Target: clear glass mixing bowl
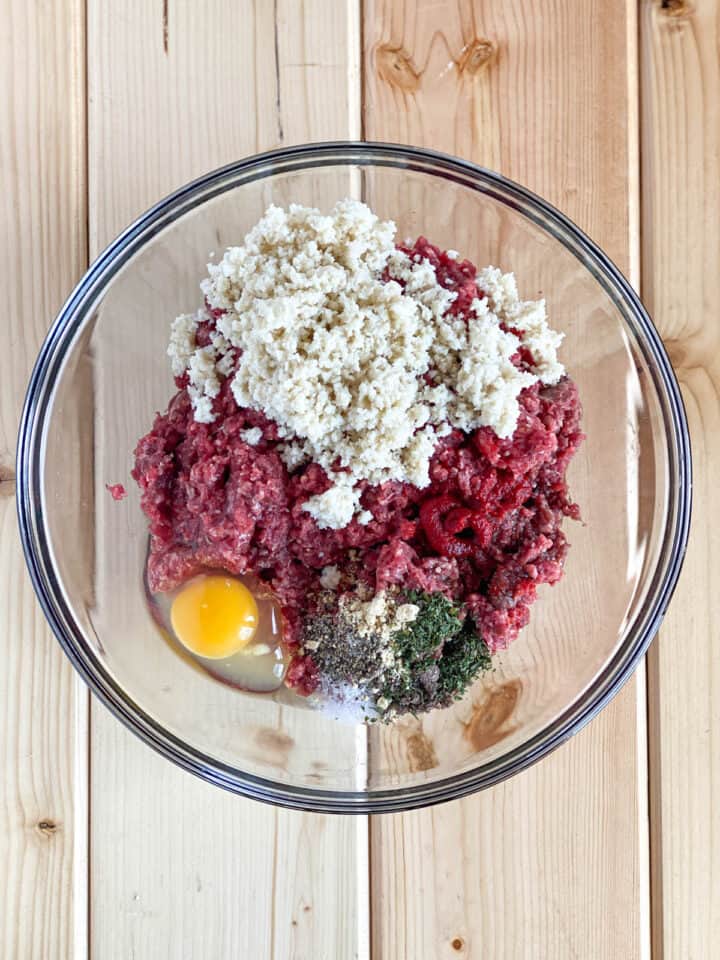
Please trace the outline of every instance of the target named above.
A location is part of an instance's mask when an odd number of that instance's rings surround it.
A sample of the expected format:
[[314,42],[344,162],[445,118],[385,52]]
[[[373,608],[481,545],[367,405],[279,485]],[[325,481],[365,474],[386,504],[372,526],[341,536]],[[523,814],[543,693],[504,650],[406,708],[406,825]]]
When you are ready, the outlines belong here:
[[[506,779],[552,750],[591,719],[626,681],[659,626],[679,572],[688,533],[691,482],[688,434],[679,391],[661,341],[633,290],[605,255],[565,217],[530,192],[485,169],[436,153],[392,145],[334,143],[291,148],[240,161],[184,187],[143,215],[97,259],[63,308],[45,341],[32,376],[20,431],[18,457],[19,520],[28,564],[42,607],[66,653],[97,696],[133,731],[171,760],[214,783],[249,796],[299,808],[343,812],[400,810],[457,797]],[[129,474],[134,446],[175,390],[165,353],[171,317],[200,305],[198,286],[210,255],[239,242],[270,202],[311,204],[327,210],[344,195],[365,199],[381,217],[396,220],[401,238],[423,234],[442,247],[456,249],[478,265],[493,264],[515,273],[524,298],[546,297],[552,324],[566,333],[562,359],[580,389],[587,439],[570,468],[571,490],[583,513],[583,523],[566,522],[571,548],[562,582],[541,589],[529,626],[462,700],[451,708],[385,726],[343,722],[302,705],[290,706],[271,696],[241,694],[198,671],[162,641],[145,601],[142,581],[148,530]],[[129,499],[115,503],[104,486],[124,481]]]

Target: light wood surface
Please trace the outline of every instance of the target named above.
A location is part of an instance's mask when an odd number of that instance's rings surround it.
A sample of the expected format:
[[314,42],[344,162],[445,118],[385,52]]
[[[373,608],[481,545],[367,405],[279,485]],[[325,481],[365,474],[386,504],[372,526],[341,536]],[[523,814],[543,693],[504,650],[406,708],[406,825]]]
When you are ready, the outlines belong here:
[[719,596],[715,581],[720,559],[720,538],[716,524],[720,503],[717,480],[720,463],[720,321],[717,316],[720,299],[720,95],[720,6],[711,0],[662,6],[645,1],[641,4],[643,205],[642,284],[644,299],[663,336],[682,388],[692,436],[694,471],[693,533],[680,584],[649,658],[649,693],[654,957],[670,960],[716,956],[720,939],[720,647],[718,643]]
[[[368,937],[367,858],[367,820],[285,812],[222,793],[164,762],[129,734],[98,703],[92,703],[91,728],[91,952],[95,957],[230,957],[363,957]],[[359,110],[355,11],[349,6],[306,3],[304,13],[290,0],[273,4],[217,0],[209,4],[171,3],[164,24],[161,6],[138,1],[120,5],[90,0],[88,11],[88,153],[91,255],[95,255],[124,225],[156,199],[204,171],[282,142],[358,136]],[[321,37],[306,29],[305,18],[324,23]],[[337,92],[327,109],[317,109],[328,87]]]
[[[252,957],[261,960],[441,960],[445,958],[588,960],[710,960],[720,941],[718,726],[720,710],[713,574],[720,561],[713,523],[720,420],[717,398],[719,127],[719,0],[639,0],[617,0],[508,0],[262,0],[54,1],[4,0],[0,50],[0,259],[11,354],[0,375],[0,757],[0,958],[11,960]],[[638,283],[642,186],[642,286],[680,376],[693,432],[696,483],[694,536],[680,588],[650,659],[647,726],[643,670],[585,731],[537,767],[488,793],[429,810],[368,820],[290,813],[224,794],[179,771],[137,741],[89,697],[48,632],[24,570],[15,522],[13,455],[20,407],[31,365],[49,322],[87,263],[127,222],[169,190],[219,164],[282,143],[361,136],[426,145],[476,160],[526,184],[570,214]]]
[[[648,956],[647,830],[644,821],[646,758],[637,723],[643,694],[636,679],[597,721],[558,753],[499,788],[443,808],[372,821],[373,949],[377,957],[474,957],[533,958],[549,956],[607,958]],[[400,139],[465,156],[522,182],[560,206],[608,250],[622,268],[632,270],[635,261],[637,193],[635,125],[637,71],[632,3],[621,0],[599,5],[590,1],[554,6],[551,16],[545,2],[514,4],[371,0],[365,7],[365,126],[369,139]]]
[[86,944],[87,790],[87,692],[51,634],[38,607],[22,560],[15,514],[15,443],[23,396],[34,358],[51,320],[86,266],[86,190],[84,156],[85,96],[83,70],[84,44],[82,3],[70,0],[42,6],[14,0],[4,4],[0,39],[0,286],[4,295],[3,333],[5,340],[0,390],[0,770],[0,954],[3,958],[84,957]]

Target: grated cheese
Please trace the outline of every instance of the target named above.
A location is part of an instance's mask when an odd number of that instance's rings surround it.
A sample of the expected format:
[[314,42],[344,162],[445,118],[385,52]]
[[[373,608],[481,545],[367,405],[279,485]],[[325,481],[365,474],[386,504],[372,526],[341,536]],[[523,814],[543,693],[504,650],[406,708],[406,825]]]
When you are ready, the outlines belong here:
[[[547,326],[544,301],[521,302],[514,277],[490,266],[479,273],[478,284],[487,296],[472,302],[473,321],[447,314],[456,295],[439,284],[432,264],[415,254],[412,258],[395,247],[396,227],[356,200],[342,200],[327,217],[313,209],[291,204],[287,211],[272,205],[239,247],[229,248],[219,263],[208,265],[209,277],[201,286],[210,307],[222,310],[210,346],[196,347],[194,331],[207,314],[183,315],[173,325],[169,351],[176,376],[187,370],[195,420],[210,423],[222,378],[232,376],[231,389],[239,406],[261,410],[278,425],[282,456],[289,469],[309,460],[319,463],[335,483],[327,492],[309,498],[304,506],[321,528],[343,528],[356,516],[362,524],[373,518],[361,508],[358,481],[400,480],[422,487],[429,483],[428,465],[439,438],[455,427],[469,431],[486,424],[502,437],[512,436],[519,415],[518,396],[523,388],[539,380],[555,384],[564,371],[556,356],[562,337]],[[522,344],[530,350],[536,365],[531,371],[517,369],[511,359]]]

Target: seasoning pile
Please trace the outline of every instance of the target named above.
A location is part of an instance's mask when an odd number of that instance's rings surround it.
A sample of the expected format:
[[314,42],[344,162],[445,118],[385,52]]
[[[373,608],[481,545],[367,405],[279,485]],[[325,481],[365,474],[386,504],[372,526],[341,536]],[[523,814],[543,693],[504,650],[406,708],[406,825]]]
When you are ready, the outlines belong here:
[[337,603],[329,597],[324,601],[327,611],[306,619],[303,631],[303,648],[311,653],[318,667],[324,693],[332,699],[357,701],[370,718],[380,714],[386,718],[406,712],[419,713],[438,707],[445,707],[462,695],[468,684],[491,664],[488,649],[469,620],[463,621],[458,608],[442,594],[410,591],[377,593],[372,599],[363,601],[356,596],[346,595]]

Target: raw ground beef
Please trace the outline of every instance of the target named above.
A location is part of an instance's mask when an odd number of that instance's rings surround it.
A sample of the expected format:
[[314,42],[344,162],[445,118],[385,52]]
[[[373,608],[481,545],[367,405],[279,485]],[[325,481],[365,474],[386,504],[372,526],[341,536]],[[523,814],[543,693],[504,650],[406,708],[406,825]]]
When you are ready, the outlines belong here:
[[121,501],[127,497],[127,491],[122,483],[109,484],[104,485],[114,500]]
[[[439,442],[430,465],[431,485],[423,489],[396,482],[365,488],[361,504],[374,518],[363,526],[354,519],[343,530],[321,529],[301,504],[331,486],[325,473],[317,464],[305,464],[289,472],[279,454],[277,427],[259,412],[236,407],[227,379],[214,403],[216,418],[212,424],[196,423],[183,378],[166,414],[158,415],[150,432],[138,442],[133,476],[142,490],[142,506],[150,521],[149,587],[158,592],[170,590],[205,568],[222,568],[234,574],[253,573],[269,584],[283,606],[285,640],[291,650],[297,647],[299,627],[308,597],[319,588],[320,571],[329,564],[352,569],[375,591],[394,586],[431,592],[439,591],[463,605],[492,652],[507,646],[527,622],[538,583],[554,583],[561,577],[568,546],[560,525],[564,516],[578,518],[578,507],[570,501],[564,473],[582,438],[579,425],[581,411],[575,384],[567,376],[553,387],[536,384],[521,393],[519,422],[511,439],[502,440],[488,427],[468,435],[456,430]],[[458,293],[452,312],[466,314],[478,291],[473,264],[449,258],[422,238],[409,251],[431,260],[441,284]],[[316,670],[310,656],[295,656],[286,681],[304,693],[316,685]],[[262,429],[262,440],[252,447],[240,435],[252,426]],[[519,366],[531,359],[517,356]],[[199,342],[209,334],[200,330]]]

